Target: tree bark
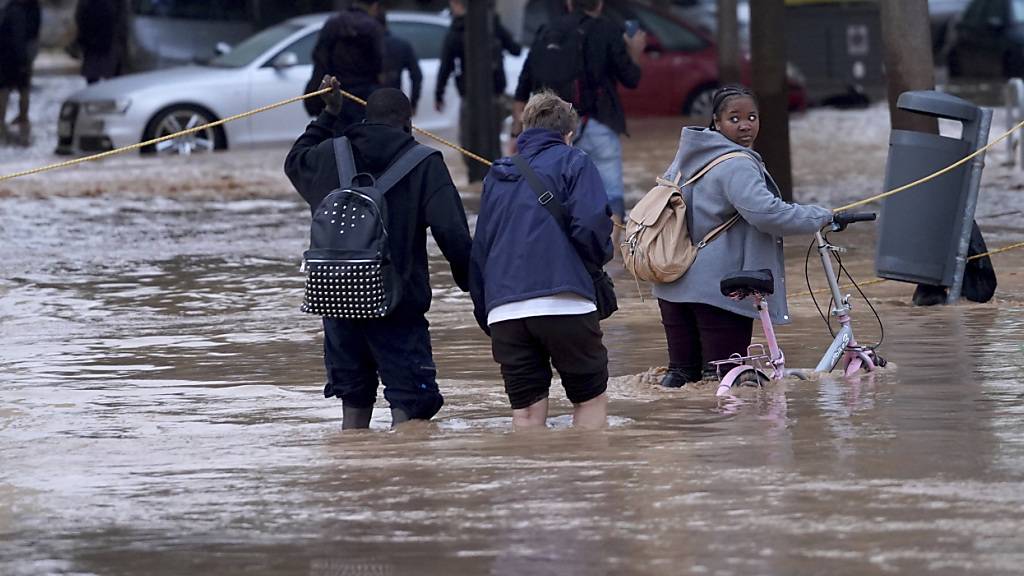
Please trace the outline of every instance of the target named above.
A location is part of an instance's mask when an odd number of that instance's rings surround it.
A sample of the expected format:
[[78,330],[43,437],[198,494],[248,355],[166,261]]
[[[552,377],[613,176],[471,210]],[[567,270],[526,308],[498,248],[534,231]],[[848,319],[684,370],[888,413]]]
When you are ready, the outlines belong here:
[[737,11],[737,0],[718,0],[717,9],[717,33],[719,78],[721,85],[741,82],[740,61],[740,44]]
[[935,83],[928,4],[927,0],[884,0],[880,3],[881,13],[881,25],[884,47],[884,57],[888,86],[888,96],[892,128],[938,134],[938,123],[935,118],[898,110],[896,106],[899,95],[910,90],[934,90]]
[[[464,61],[466,68],[466,93],[462,105],[469,107],[465,119],[469,120],[472,129],[462,132],[469,136],[469,141],[461,144],[473,152],[490,160],[497,159],[500,155],[499,124],[495,119],[497,115],[492,65],[492,53],[489,48],[494,42],[493,17],[493,7],[491,2],[472,1],[467,3]],[[469,182],[482,181],[488,171],[488,167],[476,161],[468,163]]]
[[760,132],[755,147],[762,157],[768,170],[778,185],[783,198],[792,202],[792,178],[786,65],[785,0],[759,0],[750,2],[751,18],[751,42],[753,77],[753,89],[758,97],[760,112]]

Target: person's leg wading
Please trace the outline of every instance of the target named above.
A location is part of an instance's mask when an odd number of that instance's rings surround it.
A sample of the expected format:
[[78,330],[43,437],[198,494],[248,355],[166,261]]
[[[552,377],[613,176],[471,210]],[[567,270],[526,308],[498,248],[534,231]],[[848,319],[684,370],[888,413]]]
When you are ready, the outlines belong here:
[[409,420],[430,420],[442,408],[444,401],[436,381],[436,369],[432,356],[428,322],[423,315],[415,316],[391,317],[368,321],[370,347],[379,369],[385,396],[391,407],[394,426]]
[[606,190],[609,205],[613,214],[612,218],[616,225],[613,231],[613,245],[618,247],[621,230],[625,215],[622,152],[620,136],[611,129],[593,119],[589,119],[580,129],[582,133],[574,145],[588,154],[597,168]]
[[573,424],[578,427],[593,429],[604,428],[607,423],[607,405],[608,359],[607,350],[602,342],[603,334],[600,328],[598,314],[594,312],[584,315],[558,316],[544,316],[526,319],[526,323],[534,337],[542,343],[550,355],[553,365],[558,370],[567,397],[574,406]]
[[671,302],[659,299],[659,306],[668,347],[669,361],[668,372],[662,380],[661,386],[671,388],[679,388],[690,382],[701,381],[703,361],[701,349],[701,336],[698,330],[696,318],[689,304]]
[[546,425],[548,406],[548,398],[552,374],[549,355],[540,342],[531,333],[524,318],[499,322],[491,326],[492,352],[494,360],[500,364],[506,390],[513,413],[513,427],[517,430],[542,427]]
[[[733,354],[746,355],[752,338],[753,319],[711,305],[699,304],[691,304],[700,335],[701,351],[705,363],[710,361],[727,359]],[[707,375],[712,376],[716,375],[713,367],[705,364],[704,369]],[[723,374],[729,367],[724,365],[722,369]]]
[[370,350],[360,321],[324,318],[324,358],[327,380],[324,391],[325,397],[339,397],[343,403],[343,429],[368,428],[376,398],[376,391],[378,384],[377,367]]

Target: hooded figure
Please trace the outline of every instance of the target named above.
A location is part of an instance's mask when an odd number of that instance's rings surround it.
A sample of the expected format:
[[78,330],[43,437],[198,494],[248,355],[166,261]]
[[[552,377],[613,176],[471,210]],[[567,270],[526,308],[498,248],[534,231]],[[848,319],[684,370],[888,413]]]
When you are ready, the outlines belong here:
[[89,84],[121,75],[126,67],[128,28],[127,14],[124,4],[121,0],[79,0],[75,15],[75,21],[78,29],[77,44],[82,54],[82,68],[81,73]]

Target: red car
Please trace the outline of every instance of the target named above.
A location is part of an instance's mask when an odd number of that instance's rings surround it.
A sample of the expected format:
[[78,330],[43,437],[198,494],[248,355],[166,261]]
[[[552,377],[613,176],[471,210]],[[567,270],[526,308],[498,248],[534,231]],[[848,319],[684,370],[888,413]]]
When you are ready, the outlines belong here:
[[[681,114],[706,118],[710,113],[712,94],[719,85],[717,62],[717,50],[714,39],[698,28],[671,14],[634,0],[605,0],[604,15],[620,24],[628,20],[636,20],[647,34],[648,45],[641,63],[643,74],[639,86],[634,90],[619,88],[625,112],[630,116],[661,116]],[[527,5],[524,22],[524,42],[530,43],[540,26],[563,12],[564,0],[530,0]],[[806,92],[798,79],[790,77],[789,105],[792,110],[806,108]],[[744,61],[743,69],[744,82],[749,84],[750,72],[749,61]]]

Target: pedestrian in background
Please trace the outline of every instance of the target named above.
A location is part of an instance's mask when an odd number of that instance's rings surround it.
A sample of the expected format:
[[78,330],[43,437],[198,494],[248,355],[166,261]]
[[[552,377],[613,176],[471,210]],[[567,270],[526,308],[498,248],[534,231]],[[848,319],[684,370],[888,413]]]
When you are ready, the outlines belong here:
[[[587,153],[595,163],[604,183],[615,224],[622,225],[625,216],[621,134],[627,134],[625,116],[618,92],[619,84],[631,89],[638,87],[642,72],[639,65],[646,43],[646,34],[641,30],[628,37],[622,27],[603,16],[604,0],[567,0],[568,14],[555,20],[539,32],[520,75],[515,95],[512,136],[517,136],[522,129],[522,111],[530,95],[542,89],[554,89],[563,98],[572,102],[581,118],[574,145]],[[552,78],[552,68],[560,68],[559,56],[548,50],[549,46],[560,47],[561,54],[569,54],[577,45],[583,54],[570,55],[573,66],[566,65],[569,78]],[[563,85],[573,87],[574,94],[566,94]]]
[[[354,0],[350,6],[328,19],[321,30],[313,51],[313,74],[306,87],[306,94],[315,90],[325,75],[336,77],[342,89],[364,100],[381,85],[383,69],[383,44],[384,31],[378,19],[381,2],[375,1]],[[345,98],[338,116],[339,121],[346,127],[359,122],[365,118],[364,106]],[[312,116],[317,116],[325,109],[321,99],[308,98],[303,101],[307,111]]]
[[[459,139],[461,145],[466,146],[470,140],[469,134],[474,129],[469,120],[469,105],[466,99],[465,32],[466,0],[449,0],[452,21],[442,47],[441,60],[435,90],[435,110],[442,112],[445,106],[445,93],[449,79],[454,73],[456,89],[461,98],[459,114]],[[514,41],[510,33],[505,28],[496,14],[493,23],[494,41],[490,49],[492,61],[494,96],[493,101],[495,132],[500,132],[500,124],[507,115],[509,107],[504,98],[507,83],[504,66],[504,51],[517,57],[521,52],[521,46]],[[464,156],[463,160],[469,166],[474,160]]]
[[384,9],[380,9],[378,18],[384,29],[383,48],[383,74],[382,85],[400,90],[402,89],[402,75],[404,71],[408,71],[411,89],[409,96],[414,116],[416,113],[421,93],[423,75],[414,49],[409,42],[396,36],[389,30],[386,20],[386,13]]
[[[514,429],[545,426],[553,364],[558,371],[567,396],[574,406],[574,426],[597,429],[606,425],[607,405],[608,357],[602,340],[594,281],[588,269],[599,269],[613,257],[610,214],[600,176],[589,156],[570,145],[579,119],[569,104],[550,91],[533,95],[523,112],[524,130],[517,141],[520,157],[497,160],[484,180],[482,203],[474,237],[470,276],[470,289],[477,323],[491,336],[493,359],[499,363],[512,409]],[[552,195],[544,205],[539,200],[540,194]],[[548,204],[561,205],[561,209],[551,210]],[[562,221],[556,220],[553,211],[562,216]]]
[[[456,285],[467,291],[471,240],[462,202],[439,151],[425,158],[386,193],[386,226],[391,263],[402,288],[396,309],[383,318],[359,319],[324,317],[324,359],[327,376],[324,396],[342,399],[344,429],[369,427],[380,377],[392,411],[393,425],[412,419],[430,420],[444,404],[437,383],[426,314],[432,299],[425,234],[428,228],[449,263]],[[350,142],[355,170],[378,178],[403,155],[417,144],[411,134],[411,104],[400,91],[384,87],[368,97],[365,122],[349,126],[339,118],[343,101],[336,79],[325,78],[320,87],[334,89],[323,97],[324,111],[313,121],[288,154],[284,170],[300,195],[315,209],[329,194],[340,187],[340,178],[334,140],[343,135]]]
[[[0,141],[5,143],[13,141],[21,145],[28,145],[30,138],[30,123],[29,114],[32,67],[37,52],[40,23],[39,5],[37,0],[10,0],[5,7],[0,2]],[[18,135],[12,138],[7,125],[7,109],[12,91],[17,91],[19,95],[19,113],[13,122],[18,128]]]
[[75,14],[75,20],[78,32],[75,44],[81,53],[82,61],[81,73],[89,84],[122,75],[127,68],[128,24],[126,4],[121,0],[79,0]]

